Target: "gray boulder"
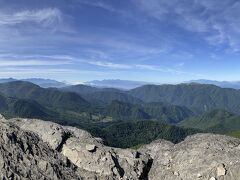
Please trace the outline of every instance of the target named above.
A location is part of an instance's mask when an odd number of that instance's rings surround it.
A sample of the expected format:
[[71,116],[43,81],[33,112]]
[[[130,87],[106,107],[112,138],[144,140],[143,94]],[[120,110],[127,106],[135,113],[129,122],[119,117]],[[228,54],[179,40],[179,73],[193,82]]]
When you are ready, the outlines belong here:
[[149,161],[151,161],[150,156],[146,154],[142,154],[134,150],[126,149],[121,149],[104,146],[101,139],[92,137],[89,133],[83,130],[71,127],[61,126],[55,123],[33,119],[24,119],[17,118],[7,121],[21,128],[22,130],[34,132],[36,134],[46,143],[52,148],[56,150],[60,153],[66,157],[75,165],[79,168],[85,171],[90,173],[95,174],[98,179],[144,179],[146,175],[146,169],[148,169]]
[[149,173],[149,179],[156,180],[191,180],[195,179],[204,180],[214,179],[219,180],[235,180],[239,179],[240,175],[240,139],[237,139],[221,135],[205,134],[198,134],[186,138],[184,141],[178,144],[174,145],[166,141],[154,142],[142,148],[142,152],[150,152],[153,159],[153,164]]
[[0,124],[0,175],[1,179],[12,179],[16,180],[25,179],[64,179],[82,179],[81,170],[76,168],[76,166],[72,163],[65,157],[56,151],[52,149],[45,143],[35,134],[31,132],[27,132],[23,131],[18,127],[12,124],[5,122],[1,121]]
[[59,125],[55,123],[33,119],[20,119],[18,118],[7,120],[0,116],[0,174],[2,178],[9,179],[40,179],[78,179],[101,180],[118,180],[122,179],[127,180],[191,180],[238,180],[240,176],[240,139],[233,138],[221,135],[207,134],[197,134],[186,138],[183,142],[176,144],[160,139],[142,147],[139,151],[128,149],[122,149],[105,146],[100,138],[96,138],[86,131],[77,128]]

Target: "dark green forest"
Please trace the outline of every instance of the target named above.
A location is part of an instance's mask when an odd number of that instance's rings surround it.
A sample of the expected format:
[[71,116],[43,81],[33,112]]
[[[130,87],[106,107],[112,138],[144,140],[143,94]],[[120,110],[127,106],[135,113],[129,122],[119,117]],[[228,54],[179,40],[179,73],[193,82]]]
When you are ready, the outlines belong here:
[[18,117],[31,118],[37,118],[55,122],[64,125],[69,125],[79,127],[87,130],[95,136],[101,137],[107,145],[117,147],[123,147],[125,148],[148,143],[156,139],[162,138],[177,143],[183,140],[186,136],[200,132],[207,132],[225,134],[230,134],[240,131],[240,90],[222,88],[212,85],[190,84],[168,85],[146,85],[129,91],[110,88],[99,88],[82,85],[71,86],[62,88],[43,88],[35,84],[23,81],[14,81],[0,84],[0,113],[4,115],[8,118]]

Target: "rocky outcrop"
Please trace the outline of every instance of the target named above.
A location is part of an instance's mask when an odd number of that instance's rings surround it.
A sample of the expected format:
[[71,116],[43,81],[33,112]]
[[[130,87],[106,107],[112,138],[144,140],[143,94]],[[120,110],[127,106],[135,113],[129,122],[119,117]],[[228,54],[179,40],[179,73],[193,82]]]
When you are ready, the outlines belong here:
[[184,141],[178,144],[174,145],[168,142],[160,140],[161,141],[154,142],[142,148],[142,152],[149,152],[154,160],[151,169],[149,173],[149,179],[156,180],[199,180],[238,180],[240,176],[240,140],[226,136],[209,134],[198,134],[186,138]]
[[35,134],[31,132],[27,132],[23,131],[18,127],[12,124],[0,122],[0,175],[1,179],[51,179],[82,179],[81,172],[78,168],[65,157],[52,149],[45,143]]
[[66,127],[50,122],[43,121],[39,120],[29,119],[12,119],[7,122],[14,124],[24,131],[30,131],[36,134],[46,143],[53,149],[57,151],[66,157],[75,165],[79,168],[85,171],[90,173],[95,174],[97,179],[146,179],[146,170],[148,167],[150,159],[151,159],[149,155],[140,153],[134,150],[126,149],[121,149],[108,147],[103,145],[101,139],[92,137],[89,133],[83,130],[71,127]]
[[158,140],[146,145],[137,151],[129,149],[123,149],[108,147],[103,144],[101,139],[93,137],[86,131],[72,127],[68,127],[45,121],[30,119],[16,119],[6,120],[0,116],[0,174],[3,179],[61,179],[118,180],[122,179],[129,180],[196,180],[238,180],[240,176],[240,140],[221,135],[205,134],[199,134],[188,137],[182,142],[178,144],[174,144],[164,140]]

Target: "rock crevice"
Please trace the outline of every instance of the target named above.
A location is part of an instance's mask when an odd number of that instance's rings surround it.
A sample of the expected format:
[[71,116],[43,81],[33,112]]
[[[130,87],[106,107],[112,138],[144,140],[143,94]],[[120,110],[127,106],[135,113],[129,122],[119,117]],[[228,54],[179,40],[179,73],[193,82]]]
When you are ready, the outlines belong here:
[[64,131],[62,135],[61,141],[60,142],[56,148],[57,151],[60,152],[62,151],[63,146],[72,135],[70,132],[66,132]]
[[140,150],[122,149],[109,147],[104,145],[101,139],[93,137],[86,131],[72,127],[61,126],[55,123],[32,119],[16,119],[6,120],[0,116],[0,156],[0,175],[2,179],[77,179],[100,180],[160,180],[191,180],[195,179],[200,180],[219,179],[226,180],[237,180],[240,176],[240,140],[222,135],[206,134],[199,134],[188,137],[182,142],[178,144],[174,144],[164,140],[158,140],[144,146]]

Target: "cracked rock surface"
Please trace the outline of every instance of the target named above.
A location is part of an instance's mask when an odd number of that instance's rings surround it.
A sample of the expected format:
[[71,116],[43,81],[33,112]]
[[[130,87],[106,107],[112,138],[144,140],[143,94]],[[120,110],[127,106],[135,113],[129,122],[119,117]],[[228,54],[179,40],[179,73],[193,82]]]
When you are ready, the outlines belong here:
[[240,140],[222,135],[204,134],[199,134],[187,137],[183,142],[176,144],[163,140],[157,140],[137,150],[113,148],[103,145],[102,140],[91,136],[88,132],[73,127],[63,126],[50,122],[32,119],[16,119],[6,120],[0,115],[0,175],[6,179],[78,179],[101,180],[181,180],[239,180],[240,174]]
[[149,179],[156,180],[160,179],[163,180],[216,180],[238,180],[240,176],[240,140],[233,138],[221,135],[205,134],[198,134],[191,136],[187,137],[184,141],[178,144],[174,145],[168,142],[161,140],[152,143],[142,148],[142,152],[150,152],[153,159],[153,164],[149,173]]
[[150,156],[146,154],[142,154],[134,150],[126,149],[121,149],[108,147],[103,145],[101,139],[92,137],[89,133],[83,130],[71,127],[63,126],[50,122],[32,119],[20,119],[16,118],[7,121],[13,124],[26,131],[30,131],[36,134],[47,144],[53,149],[57,151],[66,157],[75,165],[80,169],[90,173],[94,174],[97,179],[107,179],[111,180],[118,179],[146,179],[147,177],[149,162],[151,160]]
[[67,160],[67,158],[60,154],[56,151],[52,149],[45,143],[35,134],[31,132],[27,132],[23,131],[18,127],[12,124],[5,122],[0,122],[0,175],[1,179],[15,179],[13,180],[23,179],[82,179],[80,169],[77,169],[74,164]]

